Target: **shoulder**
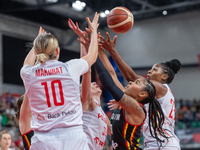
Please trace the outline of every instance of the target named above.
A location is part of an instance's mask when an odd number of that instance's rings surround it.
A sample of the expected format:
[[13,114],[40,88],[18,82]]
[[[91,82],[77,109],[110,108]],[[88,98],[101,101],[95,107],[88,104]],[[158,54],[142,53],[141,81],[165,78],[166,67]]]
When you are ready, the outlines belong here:
[[166,95],[167,91],[168,91],[168,87],[157,81],[151,80],[151,81],[154,85],[156,89],[156,99],[158,99]]
[[87,64],[87,63],[88,62],[83,59],[73,59],[66,62],[67,65],[80,64],[84,64],[82,65]]
[[86,111],[94,111],[96,109],[98,105],[95,100],[91,97],[90,96],[90,100],[86,102],[83,103],[82,101],[83,110]]
[[29,65],[25,65],[21,68],[21,72],[24,71],[30,70],[33,66]]
[[26,65],[22,67],[20,71],[20,76],[21,74],[22,79],[26,78],[27,75],[30,75],[31,69],[34,67],[30,65]]
[[89,68],[87,61],[86,61],[83,59],[73,59],[71,60],[66,62],[66,65],[69,67],[71,67],[75,68],[80,67]]

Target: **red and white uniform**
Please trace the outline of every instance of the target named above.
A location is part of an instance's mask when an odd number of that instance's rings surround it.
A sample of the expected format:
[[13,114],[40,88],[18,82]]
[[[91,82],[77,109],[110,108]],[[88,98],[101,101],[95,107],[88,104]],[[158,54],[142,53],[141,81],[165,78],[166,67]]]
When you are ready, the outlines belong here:
[[[85,60],[81,59],[74,59],[65,63],[59,62],[61,61],[51,60],[48,61],[44,64],[37,64],[36,66],[32,66],[26,65],[21,70],[21,76],[25,85],[26,90],[30,103],[32,113],[31,128],[35,131],[35,135],[40,135],[39,132],[44,132],[47,134],[54,134],[49,132],[50,130],[58,128],[65,128],[78,127],[82,128],[83,121],[82,120],[82,105],[80,99],[79,84],[80,76],[89,70],[88,64]],[[33,142],[36,141],[33,136]]]
[[82,117],[84,125],[83,123],[83,126],[84,132],[87,134],[88,144],[90,150],[102,150],[104,146],[105,141],[107,133],[107,129],[106,116],[104,112],[101,107],[95,99],[96,107],[93,111],[83,111],[83,117]]
[[[166,95],[159,99],[158,100],[161,105],[164,114],[165,120],[162,128],[167,130],[165,130],[166,134],[170,137],[173,137],[168,139],[170,140],[168,141],[166,139],[164,144],[162,145],[166,147],[161,147],[161,150],[167,149],[174,150],[180,150],[179,140],[175,134],[174,135],[175,117],[175,100],[173,95],[168,85],[166,84],[162,84],[167,87],[168,91],[167,91]],[[148,114],[145,121],[145,123],[143,126],[143,133],[145,140],[144,138],[144,143],[145,147],[144,150],[157,150],[158,148],[158,147],[156,139],[151,136],[148,124],[149,117],[148,119]],[[145,107],[148,113],[149,105],[147,104]],[[163,140],[165,140],[164,139],[161,135],[159,138]],[[169,132],[170,130],[172,132]],[[168,129],[169,131],[167,131]]]

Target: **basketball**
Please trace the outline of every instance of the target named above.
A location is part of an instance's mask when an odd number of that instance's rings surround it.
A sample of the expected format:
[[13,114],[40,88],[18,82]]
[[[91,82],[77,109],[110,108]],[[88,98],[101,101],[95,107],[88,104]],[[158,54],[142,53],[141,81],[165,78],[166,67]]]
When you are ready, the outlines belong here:
[[132,27],[134,23],[134,19],[133,15],[130,10],[124,7],[117,7],[113,8],[110,12],[107,17],[107,24],[110,29],[111,30],[116,33],[122,34],[128,32]]

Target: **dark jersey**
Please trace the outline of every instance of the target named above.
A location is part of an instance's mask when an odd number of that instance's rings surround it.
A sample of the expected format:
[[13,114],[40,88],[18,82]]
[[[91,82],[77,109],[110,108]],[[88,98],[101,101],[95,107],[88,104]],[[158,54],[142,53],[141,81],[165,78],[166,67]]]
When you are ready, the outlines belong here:
[[22,135],[23,142],[24,148],[24,150],[30,150],[31,143],[31,139],[34,134],[34,131],[32,130]]
[[[140,125],[133,125],[127,122],[125,118],[125,111],[122,107],[118,107],[114,112],[111,117],[112,131],[112,144],[113,150],[141,150],[141,148],[139,148],[139,144],[141,133],[141,128],[143,123]],[[141,106],[143,109],[146,115],[146,113],[145,108]]]

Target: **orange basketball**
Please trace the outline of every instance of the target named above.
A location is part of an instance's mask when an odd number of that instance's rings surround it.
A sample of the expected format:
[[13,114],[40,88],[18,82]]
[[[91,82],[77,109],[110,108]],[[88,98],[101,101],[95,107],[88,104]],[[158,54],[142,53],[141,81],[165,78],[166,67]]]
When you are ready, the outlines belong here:
[[134,23],[134,19],[133,15],[130,10],[124,7],[117,7],[113,8],[110,12],[107,17],[107,24],[108,26],[113,32],[121,34],[124,33],[128,32],[132,27]]

